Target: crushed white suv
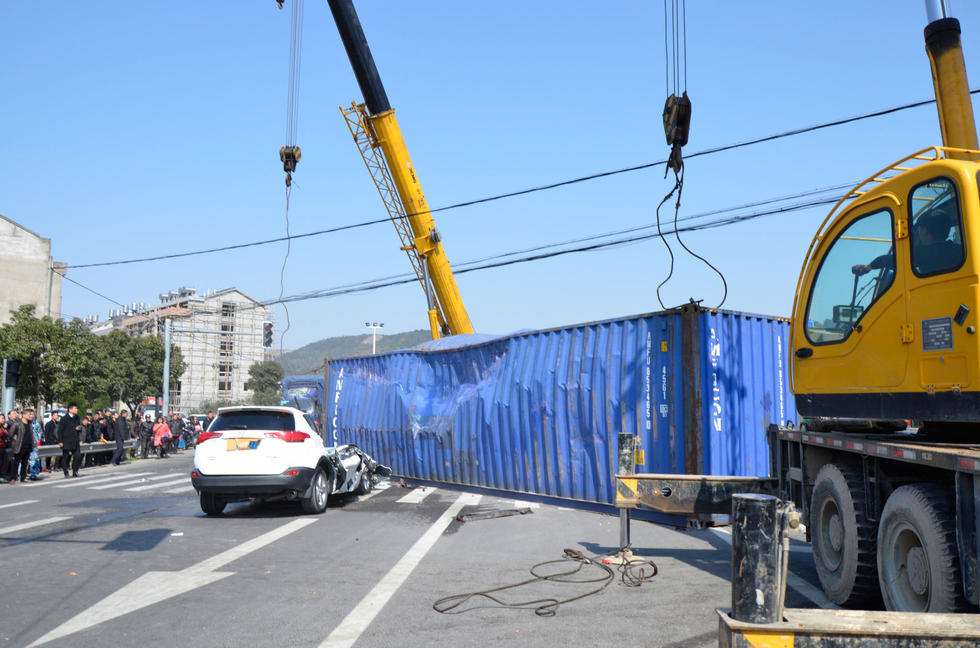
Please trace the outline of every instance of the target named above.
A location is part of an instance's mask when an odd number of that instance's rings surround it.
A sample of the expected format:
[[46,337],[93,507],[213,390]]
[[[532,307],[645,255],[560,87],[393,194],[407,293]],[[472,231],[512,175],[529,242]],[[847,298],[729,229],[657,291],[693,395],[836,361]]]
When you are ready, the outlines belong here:
[[323,513],[331,493],[350,493],[366,494],[380,478],[391,474],[390,469],[379,464],[354,445],[326,446],[308,414],[292,407],[269,407],[244,406],[221,408],[207,431],[200,434],[195,450],[192,483],[200,496],[201,509],[208,515],[220,515],[229,501],[256,498],[266,500],[281,499],[300,501],[306,513]]

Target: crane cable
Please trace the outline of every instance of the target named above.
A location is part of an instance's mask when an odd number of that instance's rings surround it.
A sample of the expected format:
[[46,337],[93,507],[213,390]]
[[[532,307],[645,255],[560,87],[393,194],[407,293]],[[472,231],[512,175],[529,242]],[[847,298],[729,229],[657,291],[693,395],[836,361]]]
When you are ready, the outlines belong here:
[[665,170],[665,179],[670,171],[674,171],[675,181],[674,186],[657,207],[656,216],[658,233],[668,252],[670,261],[667,277],[656,287],[657,299],[663,309],[667,308],[660,295],[661,288],[669,282],[674,272],[675,256],[661,228],[661,208],[676,192],[673,233],[679,245],[690,255],[698,259],[720,276],[723,287],[723,296],[716,308],[720,308],[727,299],[727,282],[722,272],[705,258],[691,250],[681,239],[678,223],[684,179],[684,163],[681,149],[687,143],[690,129],[691,105],[687,92],[686,0],[664,0],[664,28],[666,89],[669,94],[663,112],[663,121],[666,140],[671,149]]
[[[286,175],[285,182],[285,208],[284,212],[286,236],[286,249],[281,268],[279,302],[284,309],[286,324],[279,336],[279,358],[284,359],[284,338],[291,326],[288,306],[282,300],[285,293],[285,272],[291,249],[291,237],[289,227],[289,216],[292,185],[292,173],[300,159],[300,148],[295,144],[298,126],[298,97],[300,88],[303,28],[304,0],[294,0],[292,7],[290,47],[289,75],[287,97],[286,143],[280,150],[280,158],[283,163]],[[281,10],[283,4],[277,0]]]

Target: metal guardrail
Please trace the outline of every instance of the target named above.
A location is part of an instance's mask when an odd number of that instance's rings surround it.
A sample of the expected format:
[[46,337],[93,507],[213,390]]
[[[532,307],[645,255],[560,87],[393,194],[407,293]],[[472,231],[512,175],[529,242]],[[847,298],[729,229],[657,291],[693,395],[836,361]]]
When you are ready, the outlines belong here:
[[[103,452],[111,452],[115,450],[116,446],[114,441],[85,443],[80,445],[80,451],[82,455],[87,454]],[[45,445],[37,447],[37,454],[39,458],[52,457],[58,457],[62,456],[62,448],[57,445]],[[130,439],[123,442],[124,449],[130,449],[138,446],[138,439]],[[8,448],[6,452],[13,455],[12,450]]]

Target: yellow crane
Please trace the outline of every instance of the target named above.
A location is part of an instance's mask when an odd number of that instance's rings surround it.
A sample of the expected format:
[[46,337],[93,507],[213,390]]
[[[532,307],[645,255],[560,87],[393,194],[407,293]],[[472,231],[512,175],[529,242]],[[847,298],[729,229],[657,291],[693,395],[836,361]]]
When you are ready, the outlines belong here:
[[426,296],[430,329],[433,339],[439,338],[441,334],[472,334],[473,330],[438,232],[432,217],[415,168],[412,162],[394,112],[390,105],[365,37],[351,0],[327,0],[365,101],[341,108],[348,126],[399,236]]
[[818,231],[805,258],[794,301],[792,337],[792,377],[799,411],[815,427],[866,425],[837,418],[866,419],[887,430],[889,418],[904,430],[903,418],[921,421],[934,433],[972,424],[980,423],[980,319],[980,202],[977,134],[961,46],[959,22],[953,18],[939,18],[925,28],[925,40],[933,77],[943,144],[918,151],[885,168],[856,187],[833,208]]

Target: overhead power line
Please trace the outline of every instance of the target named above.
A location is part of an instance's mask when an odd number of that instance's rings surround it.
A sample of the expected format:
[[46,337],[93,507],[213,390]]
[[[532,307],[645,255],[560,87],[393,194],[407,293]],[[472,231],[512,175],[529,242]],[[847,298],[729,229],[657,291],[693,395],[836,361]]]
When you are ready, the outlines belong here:
[[[324,235],[388,222],[390,218],[384,217],[310,232],[226,246],[155,256],[86,264],[71,264],[66,267],[77,269],[139,263],[186,257],[272,244],[285,241]],[[934,99],[915,102],[845,118],[707,149],[685,155],[686,160],[763,143],[890,114],[935,103]],[[593,174],[519,190],[456,203],[429,210],[428,213],[432,214],[495,201],[558,188],[598,179],[652,168],[665,164],[667,159]],[[970,94],[980,93],[980,89],[973,89]],[[413,213],[406,216],[418,215]]]
[[68,277],[64,274],[57,272],[54,268],[50,268],[50,271],[64,279],[106,300],[123,308],[127,306],[91,288],[73,279]]
[[[653,232],[635,236],[587,244],[576,247],[531,254],[508,259],[517,252],[506,253],[481,260],[461,263],[454,270],[454,274],[459,275],[482,270],[535,261],[571,254],[623,246],[659,237],[659,233]],[[285,297],[280,300],[272,300],[263,302],[257,307],[331,297],[349,294],[368,292],[382,288],[411,283],[418,279],[412,274],[403,274],[329,288]],[[667,234],[675,232],[689,232],[715,228],[747,221],[766,216],[837,203],[840,197],[836,196],[745,214],[732,216],[717,220],[694,224],[663,232]]]

